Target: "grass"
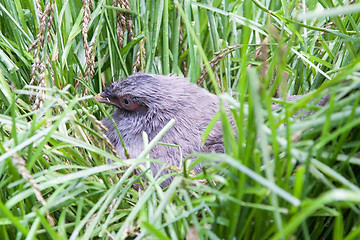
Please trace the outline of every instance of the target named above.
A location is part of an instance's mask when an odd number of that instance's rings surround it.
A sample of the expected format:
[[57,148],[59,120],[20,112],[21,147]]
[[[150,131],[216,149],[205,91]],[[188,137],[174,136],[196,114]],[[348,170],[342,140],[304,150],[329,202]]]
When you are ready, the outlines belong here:
[[[351,2],[313,1],[170,1],[130,1],[130,8],[115,6],[108,0],[95,1],[93,8],[83,7],[83,1],[60,1],[0,0],[0,235],[0,239],[276,239],[358,239],[360,232],[360,190],[359,186],[360,144],[359,42],[360,4]],[[147,155],[158,139],[149,142],[137,160],[118,159],[102,136],[98,121],[109,114],[113,108],[105,108],[91,97],[102,91],[104,85],[131,74],[135,69],[153,73],[181,75],[215,93],[230,106],[236,125],[236,133],[231,129],[225,110],[216,115],[222,120],[226,154],[194,154],[197,158],[195,163],[202,162],[210,166],[201,175],[193,176],[187,170],[175,177],[168,189],[160,189],[161,180],[147,171]],[[132,25],[117,26],[117,17],[121,12]],[[327,94],[330,102],[324,107],[317,107],[316,103]],[[289,103],[283,99],[291,95],[306,95],[297,101]],[[38,13],[46,8],[52,17],[42,19]],[[276,111],[272,110],[272,103],[280,103],[281,107]],[[139,168],[143,170],[142,177],[132,173]],[[135,190],[132,184],[141,184],[144,190]],[[312,114],[301,118],[309,110]],[[300,111],[296,118],[290,117]],[[124,41],[119,47],[119,38]]]

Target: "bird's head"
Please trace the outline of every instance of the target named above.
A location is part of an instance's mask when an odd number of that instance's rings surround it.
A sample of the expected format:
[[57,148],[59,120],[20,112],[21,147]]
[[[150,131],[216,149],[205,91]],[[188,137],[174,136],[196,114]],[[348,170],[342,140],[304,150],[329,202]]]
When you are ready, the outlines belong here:
[[[99,102],[113,105],[117,108],[115,112],[112,116],[116,123],[127,127],[138,133],[145,131],[149,133],[156,129],[161,128],[172,118],[176,118],[180,113],[189,103],[189,97],[191,97],[191,87],[198,87],[182,78],[176,77],[147,74],[135,74],[118,82],[114,82],[101,93],[95,97]],[[192,104],[196,104],[196,100],[194,100]]]

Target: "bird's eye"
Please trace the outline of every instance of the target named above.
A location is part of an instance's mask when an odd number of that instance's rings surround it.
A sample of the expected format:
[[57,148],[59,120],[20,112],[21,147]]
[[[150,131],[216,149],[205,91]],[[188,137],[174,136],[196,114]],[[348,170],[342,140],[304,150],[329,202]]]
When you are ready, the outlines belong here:
[[123,98],[123,102],[122,100],[123,104],[123,105],[128,106],[132,105],[131,104],[131,101],[127,98]]
[[134,102],[132,98],[128,96],[125,96],[121,98],[120,101],[122,107],[127,110],[132,111],[136,109],[137,109],[138,105],[136,102]]

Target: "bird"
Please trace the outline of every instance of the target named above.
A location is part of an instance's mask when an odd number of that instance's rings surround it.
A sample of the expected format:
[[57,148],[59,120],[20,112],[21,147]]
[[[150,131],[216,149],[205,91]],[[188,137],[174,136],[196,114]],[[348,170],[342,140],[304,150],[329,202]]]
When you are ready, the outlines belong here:
[[[100,102],[115,106],[115,111],[111,116],[117,126],[117,130],[109,116],[101,121],[108,130],[104,133],[110,141],[121,158],[125,159],[126,155],[119,133],[131,158],[136,158],[143,150],[143,131],[147,134],[150,141],[156,136],[171,119],[175,119],[175,124],[163,135],[160,141],[169,145],[156,145],[149,153],[150,158],[157,159],[169,166],[182,167],[185,158],[192,153],[225,153],[221,121],[216,122],[203,144],[201,136],[209,123],[220,108],[219,98],[215,95],[182,77],[174,75],[161,75],[141,73],[137,73],[118,81],[113,82],[94,98]],[[163,164],[151,161],[150,166],[154,176],[158,174],[161,176],[172,171],[168,168],[163,169]],[[170,184],[174,177],[169,177],[159,185],[164,188]],[[327,103],[329,96],[325,96],[316,104],[321,107]],[[203,165],[199,163],[192,169],[197,173],[202,172]],[[295,101],[303,96],[294,95],[287,98],[290,102]],[[273,104],[273,111],[277,111],[281,104]],[[235,123],[228,113],[230,122],[235,130]],[[308,111],[300,119],[312,113]],[[300,111],[292,117],[298,116]]]
[[[201,152],[216,153],[224,153],[224,148],[221,123],[217,121],[203,145],[201,136],[208,125],[220,108],[219,98],[215,95],[182,77],[173,75],[161,75],[138,73],[114,82],[101,93],[94,98],[100,102],[113,105],[116,109],[111,116],[116,124],[130,158],[136,158],[143,150],[143,141],[142,132],[146,133],[150,141],[156,136],[171,119],[175,119],[175,123],[163,136],[159,141],[180,147],[165,145],[156,145],[149,153],[150,158],[156,159],[168,165],[181,168],[184,160],[189,154]],[[102,120],[103,125],[108,129],[105,134],[108,138],[121,158],[127,158],[117,130],[111,119],[108,117]],[[163,164],[151,161],[150,165],[154,176],[161,170],[160,176],[172,171],[163,168]],[[159,186],[166,187],[172,182],[172,176],[163,181]],[[202,170],[202,164],[197,164],[193,170],[199,174]]]

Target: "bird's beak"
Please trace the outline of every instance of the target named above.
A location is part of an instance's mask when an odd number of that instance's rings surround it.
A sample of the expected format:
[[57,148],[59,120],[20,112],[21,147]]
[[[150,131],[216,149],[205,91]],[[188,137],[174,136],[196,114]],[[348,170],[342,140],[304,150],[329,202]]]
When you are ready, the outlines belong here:
[[99,94],[94,97],[98,102],[103,103],[109,104],[117,107],[121,108],[121,107],[116,100],[115,102],[113,98],[108,98],[106,94],[103,92]]
[[106,98],[100,95],[103,93],[101,93],[99,94],[94,97],[98,102],[103,103],[112,104],[109,98]]

